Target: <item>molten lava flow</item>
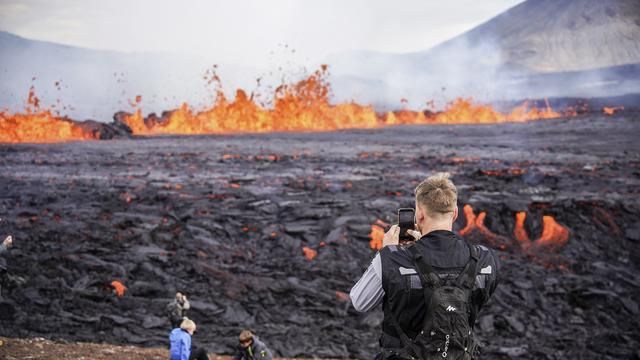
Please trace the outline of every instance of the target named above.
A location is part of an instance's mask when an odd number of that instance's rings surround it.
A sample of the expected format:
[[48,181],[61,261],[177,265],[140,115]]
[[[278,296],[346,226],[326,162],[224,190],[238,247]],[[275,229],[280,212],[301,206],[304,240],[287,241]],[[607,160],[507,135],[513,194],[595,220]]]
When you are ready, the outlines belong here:
[[514,232],[514,236],[518,241],[523,249],[527,249],[530,245],[531,241],[527,232],[524,226],[526,218],[526,212],[517,212],[516,215],[516,222]]
[[40,100],[35,94],[35,89],[30,87],[25,113],[21,114],[11,114],[4,112],[0,112],[0,143],[13,143],[26,142],[41,143],[96,139],[98,134],[86,131],[76,123],[67,119],[54,116],[49,110],[40,110]]
[[507,114],[500,113],[489,105],[475,104],[471,98],[458,98],[446,105],[444,111],[435,115],[431,122],[438,123],[456,124],[489,123],[513,122],[555,118],[574,114],[562,114],[553,110],[547,101],[544,109],[540,109],[534,106],[530,106],[528,102],[525,102]]
[[616,112],[624,110],[624,107],[622,106],[612,107],[608,107],[604,106],[602,110],[603,114],[608,115],[614,115]]
[[138,135],[169,134],[196,134],[250,132],[295,131],[326,131],[355,128],[375,128],[383,126],[406,124],[453,123],[491,123],[511,121],[524,121],[536,119],[559,117],[563,115],[554,111],[548,106],[542,110],[525,103],[508,114],[503,114],[495,110],[491,106],[475,104],[471,99],[459,98],[448,104],[443,112],[427,115],[423,112],[406,110],[389,112],[382,118],[378,117],[371,106],[364,106],[354,103],[343,103],[332,106],[329,102],[330,85],[326,79],[328,69],[325,66],[307,78],[292,85],[280,85],[273,96],[274,109],[267,109],[257,104],[241,89],[237,90],[234,101],[229,101],[221,91],[217,91],[217,99],[212,107],[201,112],[195,112],[186,103],[160,120],[143,118],[140,110],[124,118],[124,122]]
[[462,236],[469,234],[475,227],[476,229],[476,216],[473,209],[470,205],[466,204],[463,208],[463,212],[465,216],[466,222],[466,226],[458,232]]
[[350,102],[331,105],[329,101],[330,85],[327,79],[329,69],[324,65],[309,77],[294,84],[283,84],[276,89],[273,95],[273,109],[258,105],[243,89],[238,89],[233,102],[227,99],[221,89],[219,77],[214,72],[211,82],[217,83],[216,100],[211,107],[200,112],[196,112],[186,103],[162,118],[143,118],[139,108],[135,113],[124,118],[124,122],[138,135],[168,134],[196,134],[289,131],[328,131],[355,128],[375,128],[389,125],[443,123],[492,123],[510,121],[522,121],[565,116],[552,110],[548,103],[544,109],[539,109],[525,102],[508,114],[502,114],[488,105],[475,104],[470,98],[459,98],[448,104],[443,112],[436,113],[406,110],[390,112],[380,118],[371,107]]
[[85,140],[98,139],[98,136],[86,131],[72,121],[62,118],[55,117],[48,110],[31,114],[8,114],[0,111],[0,142],[11,143],[27,142],[36,143],[42,143]]
[[125,117],[124,121],[132,130],[134,134],[148,135],[157,134],[195,134],[245,132],[299,131],[325,131],[352,128],[372,128],[380,126],[372,106],[363,106],[353,103],[345,103],[334,105],[329,104],[330,86],[326,79],[328,67],[324,66],[306,79],[290,85],[281,85],[275,91],[273,101],[273,109],[268,109],[256,104],[243,89],[237,90],[234,101],[229,101],[221,91],[217,91],[216,101],[212,107],[201,112],[195,112],[186,103],[158,122],[145,121],[140,112]]
[[302,249],[303,251],[304,256],[310,261],[314,259],[317,255],[317,251],[309,247],[304,246]]
[[494,245],[501,247],[503,246],[503,239],[504,238],[494,233],[490,230],[484,225],[484,221],[486,217],[486,212],[481,212],[477,217],[471,206],[467,204],[463,207],[463,211],[466,221],[466,226],[458,232],[462,236],[469,235],[475,230],[479,232],[485,239]]
[[383,238],[385,233],[384,229],[380,224],[376,223],[375,223],[371,225],[371,231],[369,235],[370,239],[370,248],[374,250],[378,250],[382,248]]
[[550,251],[557,251],[565,245],[569,238],[569,230],[557,223],[552,216],[543,216],[543,231],[541,237],[534,241],[534,246],[538,248],[544,248]]
[[532,242],[525,228],[526,212],[518,212],[516,215],[516,221],[514,231],[514,236],[519,243],[522,249],[526,252],[532,249],[539,250],[543,249],[549,252],[556,252],[564,246],[567,242],[569,237],[569,230],[557,223],[552,216],[543,216],[543,230],[541,236]]
[[505,121],[504,115],[494,110],[491,106],[474,104],[470,98],[459,98],[447,104],[444,111],[435,115],[434,122],[439,123],[492,123]]
[[114,291],[118,297],[120,297],[124,296],[125,292],[127,289],[127,287],[123,285],[120,281],[116,280],[115,280],[110,283],[110,285],[113,287]]
[[428,123],[428,119],[423,112],[419,111],[401,110],[403,111],[387,112],[385,120],[385,125],[415,124],[424,124]]
[[[529,254],[536,253],[541,250],[545,252],[556,252],[566,244],[569,238],[569,230],[556,222],[552,216],[543,216],[543,230],[541,236],[532,242],[531,239],[525,228],[526,212],[516,212],[515,224],[513,235],[520,245],[520,247],[524,252]],[[471,234],[476,231],[480,234],[492,245],[504,250],[507,246],[509,239],[491,232],[483,223],[487,213],[483,212],[476,216],[473,209],[470,205],[465,205],[463,210],[466,220],[466,226],[458,232],[462,236],[466,236]]]
[[[141,108],[143,97],[138,95],[128,103],[137,110],[132,114],[124,114],[121,119],[131,130],[134,135],[177,134],[205,134],[250,132],[257,133],[279,131],[330,131],[357,128],[377,128],[390,125],[413,124],[460,124],[493,123],[513,121],[525,121],[576,115],[575,111],[560,113],[554,111],[548,103],[542,108],[531,106],[526,102],[507,113],[501,113],[491,106],[476,103],[470,98],[458,98],[447,104],[442,112],[404,110],[389,112],[385,115],[377,115],[372,106],[351,102],[334,104],[330,103],[331,88],[328,79],[328,67],[324,65],[307,78],[292,84],[283,84],[275,89],[268,107],[255,101],[253,93],[249,96],[245,90],[237,89],[234,100],[229,100],[224,95],[219,77],[213,71],[209,76],[209,84],[215,84],[215,100],[212,105],[198,112],[185,102],[177,109],[165,113],[162,117],[152,116],[144,117]],[[94,139],[99,136],[85,130],[75,122],[52,116],[49,110],[41,110],[39,100],[31,87],[27,102],[29,107],[25,114],[10,114],[0,113],[0,142],[45,142]],[[429,106],[433,109],[433,102],[428,102]]]

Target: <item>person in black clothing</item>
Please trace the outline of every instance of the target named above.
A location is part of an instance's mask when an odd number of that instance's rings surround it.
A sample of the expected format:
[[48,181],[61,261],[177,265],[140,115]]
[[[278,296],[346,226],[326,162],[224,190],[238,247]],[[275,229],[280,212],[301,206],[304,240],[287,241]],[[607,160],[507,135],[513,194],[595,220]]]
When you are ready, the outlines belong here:
[[[2,299],[2,285],[8,282],[9,276],[7,272],[7,268],[6,261],[1,255],[0,258],[0,299]],[[0,254],[2,254],[8,250],[12,246],[13,242],[12,236],[7,236],[0,245]]]
[[[447,174],[442,173],[426,178],[415,190],[416,209],[415,230],[408,233],[418,240],[409,244],[399,244],[399,228],[395,224],[383,237],[383,247],[375,256],[368,268],[349,293],[355,309],[361,312],[369,311],[382,302],[384,315],[380,340],[381,352],[377,357],[382,359],[429,358],[470,359],[474,357],[473,325],[481,308],[485,305],[495,290],[498,282],[499,261],[490,249],[480,245],[471,245],[451,231],[458,214],[457,201],[457,190]],[[454,345],[454,333],[439,334],[436,326],[442,318],[457,314],[465,320],[460,322],[460,327],[464,329],[466,338],[458,351]],[[435,306],[448,299],[446,295],[442,296],[443,289],[460,295],[461,301],[444,306]]]
[[187,316],[187,312],[190,308],[190,303],[186,295],[180,292],[177,292],[174,299],[169,303],[167,305],[165,309],[171,325],[171,329],[178,328],[182,322]]

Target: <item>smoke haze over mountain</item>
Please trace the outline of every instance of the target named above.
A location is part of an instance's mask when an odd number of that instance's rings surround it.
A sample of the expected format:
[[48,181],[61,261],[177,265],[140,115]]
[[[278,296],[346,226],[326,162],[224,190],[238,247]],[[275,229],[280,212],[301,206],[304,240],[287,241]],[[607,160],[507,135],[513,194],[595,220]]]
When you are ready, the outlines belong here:
[[[548,0],[528,0],[465,33],[428,50],[404,54],[376,51],[344,51],[322,58],[300,62],[300,52],[286,44],[278,45],[272,56],[244,59],[245,64],[219,64],[217,71],[228,96],[233,97],[236,88],[259,92],[267,99],[279,83],[298,80],[323,62],[330,65],[334,102],[354,100],[364,104],[372,103],[379,111],[407,106],[416,109],[425,108],[425,101],[434,100],[440,106],[457,96],[471,96],[482,101],[499,101],[535,97],[590,96],[611,96],[640,92],[640,3],[633,0],[575,0],[559,2]],[[125,52],[90,49],[27,39],[5,32],[0,32],[0,47],[4,55],[0,58],[0,107],[19,112],[24,106],[29,88],[33,85],[44,106],[77,119],[91,118],[101,121],[110,121],[112,114],[119,110],[133,111],[130,104],[137,95],[142,95],[141,107],[145,113],[158,112],[178,107],[183,101],[201,109],[213,103],[213,89],[202,77],[215,63],[214,58],[191,53],[149,52]],[[261,87],[255,89],[259,77]]]

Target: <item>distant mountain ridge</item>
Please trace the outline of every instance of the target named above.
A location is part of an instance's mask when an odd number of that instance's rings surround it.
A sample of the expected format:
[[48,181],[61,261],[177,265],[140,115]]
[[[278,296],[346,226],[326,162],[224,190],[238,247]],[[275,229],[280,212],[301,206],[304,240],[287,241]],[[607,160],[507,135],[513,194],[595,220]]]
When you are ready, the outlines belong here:
[[[425,51],[406,54],[387,54],[372,52],[356,52],[335,56],[329,59],[343,88],[362,89],[363,87],[344,79],[376,79],[384,83],[384,87],[370,88],[368,92],[361,92],[359,101],[384,102],[384,97],[397,104],[400,98],[410,99],[411,103],[418,104],[427,99],[460,96],[471,96],[488,99],[540,96],[608,96],[640,91],[640,73],[636,65],[640,65],[640,0],[527,0],[467,32]],[[337,93],[341,96],[348,96],[338,88]]]
[[578,71],[640,63],[640,1],[636,0],[528,0],[512,8],[464,34],[416,56],[428,56],[444,52],[462,41],[472,45],[490,41],[496,43],[501,51],[500,55],[505,66],[523,71],[539,73]]

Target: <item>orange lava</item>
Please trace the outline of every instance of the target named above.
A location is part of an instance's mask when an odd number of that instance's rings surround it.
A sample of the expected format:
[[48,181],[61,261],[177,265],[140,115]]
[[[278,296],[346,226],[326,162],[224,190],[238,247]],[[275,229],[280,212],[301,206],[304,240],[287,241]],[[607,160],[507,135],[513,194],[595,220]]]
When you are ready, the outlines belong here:
[[[378,115],[371,105],[363,105],[352,102],[330,104],[331,85],[328,81],[328,68],[325,64],[307,78],[292,84],[284,84],[277,87],[271,96],[270,107],[260,104],[243,89],[237,89],[235,99],[230,100],[224,95],[219,77],[214,72],[209,83],[216,84],[216,100],[207,108],[198,112],[186,103],[162,117],[144,117],[141,110],[143,97],[139,95],[129,102],[137,110],[132,114],[125,114],[122,119],[130,128],[134,135],[255,133],[297,131],[331,131],[356,128],[365,129],[404,124],[473,124],[528,121],[575,115],[575,112],[555,112],[548,103],[542,109],[525,102],[508,113],[501,113],[491,106],[477,103],[470,98],[458,98],[447,104],[442,112],[403,110]],[[25,114],[14,114],[0,113],[0,142],[49,142],[96,139],[96,135],[91,133],[72,121],[52,116],[48,110],[40,110],[40,102],[31,88],[28,100],[29,108]]]
[[317,255],[317,251],[309,247],[304,246],[302,249],[303,251],[304,256],[310,261],[314,259]]
[[551,251],[556,251],[563,247],[568,241],[569,237],[569,233],[568,229],[561,225],[557,223],[552,216],[543,216],[543,231],[541,236],[533,243],[538,247],[542,247],[547,249]]
[[86,131],[72,121],[54,116],[48,111],[38,112],[40,113],[28,114],[19,114],[11,115],[0,111],[0,143],[44,143],[68,141],[89,140],[98,139],[92,133]]
[[370,239],[370,248],[374,250],[379,250],[382,248],[383,238],[385,233],[384,228],[379,224],[375,223],[371,225],[371,231],[369,235]]
[[517,107],[507,114],[499,112],[489,105],[475,104],[471,98],[457,98],[446,106],[443,112],[437,113],[431,122],[439,123],[454,124],[489,123],[512,122],[526,121],[540,119],[556,118],[566,115],[554,111],[547,102],[546,107],[542,109],[532,106],[527,102]]
[[556,252],[562,248],[568,241],[569,237],[569,232],[567,228],[557,223],[553,217],[548,215],[543,216],[543,230],[541,236],[535,240],[531,241],[527,232],[524,227],[524,223],[526,219],[526,212],[518,212],[516,215],[516,222],[514,230],[514,236],[518,241],[523,250],[528,251],[531,249],[544,249],[549,252]]
[[481,212],[477,217],[471,206],[467,204],[463,207],[463,211],[466,220],[466,224],[464,228],[459,231],[460,236],[464,236],[470,234],[474,230],[479,231],[486,239],[490,241],[494,241],[500,239],[500,236],[494,233],[490,230],[484,225],[484,221],[486,217],[486,212]]
[[200,112],[193,111],[188,104],[184,104],[160,122],[154,123],[145,122],[139,110],[134,114],[124,118],[125,123],[131,128],[134,134],[146,135],[163,134],[200,134],[250,132],[299,131],[324,131],[351,128],[372,128],[380,126],[375,112],[371,106],[364,106],[353,103],[343,103],[332,106],[329,102],[330,86],[326,79],[328,72],[327,66],[323,66],[309,77],[294,84],[280,85],[273,94],[273,109],[268,109],[259,105],[250,98],[244,90],[238,88],[234,101],[228,100],[221,91],[217,91],[217,97],[213,106]]
[[140,108],[133,114],[124,117],[124,121],[136,135],[175,134],[193,134],[285,132],[290,131],[331,131],[356,128],[377,128],[387,126],[406,124],[466,124],[526,121],[576,115],[556,112],[548,105],[542,109],[531,106],[526,102],[507,114],[500,113],[488,105],[477,104],[470,98],[459,98],[449,103],[443,112],[436,113],[407,110],[389,112],[383,115],[377,115],[372,107],[351,102],[332,105],[329,100],[330,86],[327,80],[327,67],[323,67],[305,79],[291,85],[280,85],[273,95],[274,108],[266,108],[253,101],[244,90],[238,88],[234,101],[228,100],[221,91],[217,91],[217,99],[211,107],[200,112],[193,110],[186,102],[161,120],[144,119]]
[[117,296],[120,297],[124,296],[125,292],[127,289],[127,287],[123,285],[120,281],[116,280],[115,280],[110,283],[110,284],[113,288]]
[[608,107],[604,106],[602,110],[603,114],[608,115],[614,115],[616,112],[624,110],[624,107],[622,106],[612,107]]
[[514,236],[518,241],[523,248],[530,246],[531,241],[527,232],[524,227],[524,223],[526,218],[526,212],[517,212],[516,215],[516,222],[514,232]]
[[40,110],[40,99],[35,95],[35,89],[31,87],[28,94],[27,106],[24,113],[20,114],[11,114],[0,111],[0,143],[19,143],[23,142],[38,143],[85,140],[97,139],[97,135],[85,130],[75,122],[68,119],[54,116],[49,110]]

